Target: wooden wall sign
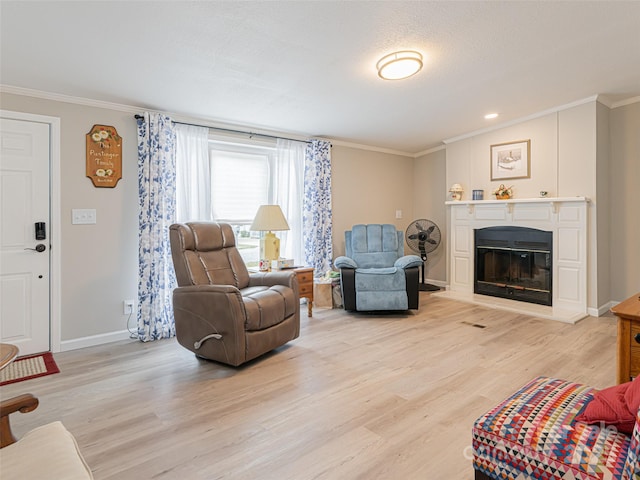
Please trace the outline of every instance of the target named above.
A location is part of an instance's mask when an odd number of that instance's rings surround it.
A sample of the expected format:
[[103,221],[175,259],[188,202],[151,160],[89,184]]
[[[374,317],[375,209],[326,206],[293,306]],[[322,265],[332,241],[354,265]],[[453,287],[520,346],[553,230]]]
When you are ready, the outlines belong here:
[[108,187],[113,188],[122,177],[122,139],[118,134],[114,126],[94,125],[90,132],[86,136],[86,176],[91,179],[95,187]]

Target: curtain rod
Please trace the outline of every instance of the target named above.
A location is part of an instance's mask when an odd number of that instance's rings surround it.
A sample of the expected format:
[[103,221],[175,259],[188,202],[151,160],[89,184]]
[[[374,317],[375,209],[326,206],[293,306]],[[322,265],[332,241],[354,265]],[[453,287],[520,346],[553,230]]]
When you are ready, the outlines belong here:
[[[312,141],[305,140],[301,140],[284,137],[258,133],[237,130],[224,128],[220,127],[215,127],[184,122],[176,121],[172,120],[173,123],[191,126],[202,127],[220,131],[243,134],[251,136],[257,136],[269,138],[286,140],[300,142],[309,144]],[[133,116],[137,119],[141,119],[144,118],[143,115],[136,114]]]

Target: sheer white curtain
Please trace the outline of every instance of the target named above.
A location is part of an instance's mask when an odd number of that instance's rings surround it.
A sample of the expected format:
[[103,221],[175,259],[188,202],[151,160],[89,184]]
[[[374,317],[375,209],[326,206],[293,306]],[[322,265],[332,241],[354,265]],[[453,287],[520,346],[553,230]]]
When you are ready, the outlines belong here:
[[306,143],[302,142],[278,139],[276,147],[276,155],[272,177],[274,197],[273,203],[280,205],[291,230],[276,233],[281,241],[281,257],[292,258],[298,264],[303,264],[305,260],[302,219],[303,215],[303,206],[302,201],[304,189],[304,164]]
[[211,195],[211,176],[209,155],[208,128],[181,124],[175,124],[176,138],[176,222],[199,221],[213,221]]

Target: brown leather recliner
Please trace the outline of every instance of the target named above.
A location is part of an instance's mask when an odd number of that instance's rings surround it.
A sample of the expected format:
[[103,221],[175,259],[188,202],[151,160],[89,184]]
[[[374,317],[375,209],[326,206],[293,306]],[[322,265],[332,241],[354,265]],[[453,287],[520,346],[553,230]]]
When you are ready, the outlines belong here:
[[198,356],[231,365],[237,366],[285,344],[299,336],[300,322],[300,304],[297,278],[294,272],[249,273],[235,245],[235,237],[231,226],[225,223],[205,222],[184,223],[170,226],[170,238],[172,255],[178,286],[173,293],[173,305],[177,339],[180,344]]

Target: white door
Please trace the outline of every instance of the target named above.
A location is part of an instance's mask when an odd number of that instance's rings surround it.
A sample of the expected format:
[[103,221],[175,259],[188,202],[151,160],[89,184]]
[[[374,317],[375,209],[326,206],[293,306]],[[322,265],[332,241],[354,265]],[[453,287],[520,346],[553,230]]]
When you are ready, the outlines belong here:
[[[49,210],[50,192],[49,179],[50,157],[50,126],[44,123],[4,119],[0,120],[0,341],[18,346],[21,356],[50,350],[50,225]],[[44,230],[40,229],[38,237],[45,237],[36,240],[36,223],[44,224]]]

